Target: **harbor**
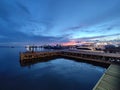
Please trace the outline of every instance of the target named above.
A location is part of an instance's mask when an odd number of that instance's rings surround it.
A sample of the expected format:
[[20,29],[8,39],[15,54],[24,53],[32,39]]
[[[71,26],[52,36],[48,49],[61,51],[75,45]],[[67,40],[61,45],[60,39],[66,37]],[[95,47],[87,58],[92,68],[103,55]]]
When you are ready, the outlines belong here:
[[[58,56],[41,58],[28,60],[29,62],[24,63],[20,62],[19,63],[20,57],[20,51],[23,52],[25,51],[25,48],[0,48],[1,52],[2,51],[0,56],[1,60],[1,65],[0,72],[3,72],[1,73],[0,82],[0,90],[10,90],[8,89],[15,90],[56,90],[75,90],[73,89],[80,90],[92,90],[92,89],[95,85],[106,69],[106,67],[102,67],[98,65],[91,64],[86,62],[79,62],[74,59],[70,58],[65,58],[59,57],[58,59]],[[33,53],[31,52],[30,52],[28,53]],[[38,53],[37,51],[36,53]],[[7,58],[6,56],[7,54]],[[89,78],[88,76],[89,74]],[[27,62],[27,59],[26,60]]]
[[0,0],[0,62],[0,90],[120,90],[120,36],[120,0],[59,0]]
[[99,52],[84,50],[70,50],[64,49],[66,50],[56,50],[50,51],[34,52],[36,51],[28,52],[24,52],[20,53],[20,62],[22,66],[26,66],[36,62],[41,62],[41,60],[48,61],[54,58],[68,58],[79,61],[80,62],[84,62],[100,65],[107,68],[107,69],[100,79],[99,80],[93,89],[94,90],[119,90],[120,86],[119,88],[120,76],[119,78],[120,72],[119,73],[120,69],[120,56],[119,54],[109,53]]

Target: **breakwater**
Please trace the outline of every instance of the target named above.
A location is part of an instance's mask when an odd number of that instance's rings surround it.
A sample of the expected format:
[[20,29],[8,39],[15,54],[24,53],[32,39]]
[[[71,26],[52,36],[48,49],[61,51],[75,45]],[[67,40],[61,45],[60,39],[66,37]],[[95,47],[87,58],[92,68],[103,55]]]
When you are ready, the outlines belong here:
[[47,61],[47,57],[49,61],[50,58],[59,58],[61,57],[66,58],[70,58],[75,59],[79,61],[84,61],[94,63],[98,63],[104,65],[104,64],[109,65],[112,63],[113,65],[113,63],[116,64],[120,64],[120,56],[116,54],[104,53],[94,52],[80,51],[64,50],[58,50],[54,51],[50,51],[36,52],[24,52],[20,53],[20,62],[23,64],[30,62],[31,62],[35,63],[33,62],[43,61]]

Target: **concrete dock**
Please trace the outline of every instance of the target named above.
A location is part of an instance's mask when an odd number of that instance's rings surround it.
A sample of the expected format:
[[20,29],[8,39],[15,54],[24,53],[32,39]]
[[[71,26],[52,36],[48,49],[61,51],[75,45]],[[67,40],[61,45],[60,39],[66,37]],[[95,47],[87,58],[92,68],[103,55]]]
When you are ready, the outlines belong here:
[[75,59],[79,59],[79,61],[84,60],[84,61],[93,62],[105,64],[112,64],[110,63],[120,64],[120,53],[119,55],[115,54],[99,53],[95,52],[79,51],[63,50],[57,50],[59,51],[54,51],[38,52],[26,52],[20,53],[20,62],[24,62],[22,63],[27,62],[36,61],[36,60],[49,57],[53,57],[58,56],[58,58],[60,57],[71,58]]
[[93,89],[94,90],[120,90],[120,66],[118,65],[111,64],[109,67],[100,79],[96,85]]

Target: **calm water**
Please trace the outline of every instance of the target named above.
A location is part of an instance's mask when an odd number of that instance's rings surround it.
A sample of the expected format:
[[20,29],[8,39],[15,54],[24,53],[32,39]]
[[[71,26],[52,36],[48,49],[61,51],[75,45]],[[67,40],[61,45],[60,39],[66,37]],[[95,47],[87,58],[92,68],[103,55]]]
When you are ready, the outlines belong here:
[[46,62],[41,62],[30,66],[22,67],[20,66],[19,59],[19,53],[20,51],[24,51],[24,49],[20,48],[0,48],[0,86],[0,90],[92,90],[92,89],[96,83],[105,71],[106,69],[102,67],[98,66],[95,66],[91,64],[86,63],[78,62],[71,60],[60,58],[61,59],[56,59]]

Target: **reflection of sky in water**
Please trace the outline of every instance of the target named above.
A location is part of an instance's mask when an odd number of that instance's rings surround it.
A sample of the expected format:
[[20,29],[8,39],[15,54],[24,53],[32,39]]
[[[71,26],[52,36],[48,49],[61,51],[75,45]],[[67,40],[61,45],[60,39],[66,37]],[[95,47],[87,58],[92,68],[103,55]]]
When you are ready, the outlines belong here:
[[[93,77],[94,75],[94,79],[95,78],[103,74],[103,72],[107,69],[98,66],[94,66],[90,64],[85,63],[77,62],[74,61],[61,58],[62,59],[58,59],[54,60],[44,63],[40,63],[36,64],[33,66],[31,66],[31,70],[32,69],[37,72],[38,69],[41,71],[38,73],[31,76],[32,78],[36,78],[46,74],[46,73],[50,73],[49,74],[54,76],[58,76],[65,79],[71,79],[79,81],[79,78],[93,79],[88,77]],[[41,72],[42,70],[42,73],[39,73]]]
[[0,52],[0,64],[1,62],[0,69],[0,90],[91,90],[102,75],[106,69],[101,67],[86,63],[78,62],[71,60],[60,58],[61,59],[56,59],[46,62],[42,62],[34,64],[30,66],[25,67],[21,67],[19,61],[19,51],[24,51],[24,49],[20,48],[12,48],[6,49],[0,48],[0,50],[3,52]]

